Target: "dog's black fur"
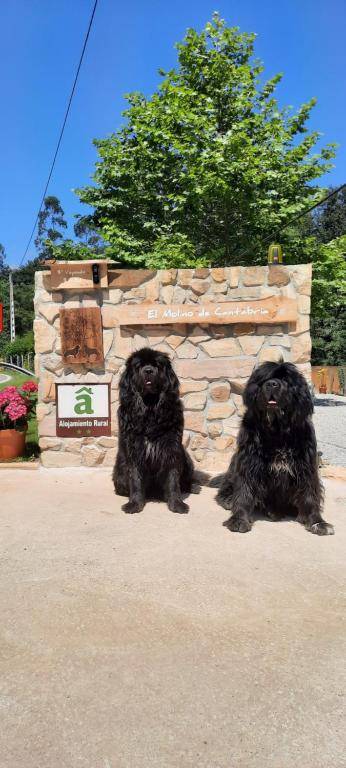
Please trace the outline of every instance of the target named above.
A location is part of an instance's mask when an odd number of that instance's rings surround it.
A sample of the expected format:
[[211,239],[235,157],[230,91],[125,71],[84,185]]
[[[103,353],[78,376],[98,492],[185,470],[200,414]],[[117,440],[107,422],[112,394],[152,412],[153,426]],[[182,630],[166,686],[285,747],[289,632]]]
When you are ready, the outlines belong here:
[[136,513],[142,510],[147,498],[165,498],[170,510],[179,513],[187,513],[189,508],[182,498],[182,494],[192,492],[193,464],[182,444],[184,420],[182,403],[179,396],[179,384],[167,354],[148,348],[144,348],[129,356],[120,381],[120,406],[118,410],[119,434],[119,447],[113,474],[113,481],[117,495],[129,496],[129,501],[121,508],[128,513]]
[[225,509],[232,510],[232,516],[223,524],[232,531],[243,532],[250,531],[256,514],[265,515],[271,519],[278,519],[286,514],[292,514],[312,533],[326,535],[334,533],[334,528],[321,518],[323,492],[319,477],[315,434],[312,422],[313,404],[308,386],[304,378],[293,364],[266,362],[254,370],[244,391],[245,412],[238,437],[237,448],[227,472],[222,478],[217,500]]

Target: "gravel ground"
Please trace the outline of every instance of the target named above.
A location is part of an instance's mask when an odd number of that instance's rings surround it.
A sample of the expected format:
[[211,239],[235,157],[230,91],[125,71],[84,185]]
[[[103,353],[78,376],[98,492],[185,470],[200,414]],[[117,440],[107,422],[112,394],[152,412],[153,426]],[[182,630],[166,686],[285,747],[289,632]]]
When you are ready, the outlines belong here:
[[318,450],[322,451],[322,458],[324,463],[340,466],[346,466],[346,397],[331,395],[316,395],[315,400],[314,423],[316,431],[318,446]]

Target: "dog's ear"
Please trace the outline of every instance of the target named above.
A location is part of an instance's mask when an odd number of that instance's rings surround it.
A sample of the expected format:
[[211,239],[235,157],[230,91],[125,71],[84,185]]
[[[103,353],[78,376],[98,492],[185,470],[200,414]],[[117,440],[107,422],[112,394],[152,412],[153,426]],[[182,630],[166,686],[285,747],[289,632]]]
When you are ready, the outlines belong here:
[[243,401],[246,408],[249,409],[253,408],[258,393],[259,387],[255,381],[250,378],[245,388],[243,395]]
[[130,366],[126,365],[125,369],[122,374],[119,385],[120,399],[126,401],[128,401],[135,393],[133,381],[133,374],[131,370]]
[[176,375],[170,362],[168,360],[166,366],[167,385],[166,390],[169,391],[174,392],[174,394],[178,394],[179,390],[179,381],[177,375]]
[[293,408],[292,410],[295,420],[299,423],[313,414],[314,407],[311,393],[305,378],[302,374],[295,372],[295,377],[291,387],[291,392],[293,403]]

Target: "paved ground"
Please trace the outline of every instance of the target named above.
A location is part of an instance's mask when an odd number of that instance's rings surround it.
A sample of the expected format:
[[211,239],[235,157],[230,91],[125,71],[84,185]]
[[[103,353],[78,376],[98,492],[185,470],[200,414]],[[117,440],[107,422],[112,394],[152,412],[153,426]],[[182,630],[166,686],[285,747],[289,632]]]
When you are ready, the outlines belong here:
[[257,522],[251,534],[231,534],[221,525],[226,513],[216,506],[211,488],[191,498],[191,513],[185,517],[172,514],[162,505],[150,503],[140,515],[125,516],[114,496],[108,473],[84,470],[20,472],[3,470],[0,474],[2,544],[0,594],[1,626],[0,707],[1,711],[0,768],[340,768],[345,765],[344,693],[345,612],[344,607],[346,525],[345,484],[327,480],[327,519],[336,525],[336,536],[321,538],[309,534],[295,522]]
[[324,462],[334,465],[346,467],[346,397],[342,397],[333,395],[317,395],[315,399],[314,421],[318,443],[318,449],[322,451],[322,457]]

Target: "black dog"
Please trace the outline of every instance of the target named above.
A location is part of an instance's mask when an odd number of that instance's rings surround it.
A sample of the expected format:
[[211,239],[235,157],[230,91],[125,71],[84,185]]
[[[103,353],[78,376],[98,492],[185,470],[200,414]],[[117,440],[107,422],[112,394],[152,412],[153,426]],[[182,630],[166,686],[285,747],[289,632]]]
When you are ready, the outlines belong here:
[[179,513],[187,513],[189,508],[182,498],[182,493],[189,493],[192,489],[193,465],[182,444],[183,428],[184,424],[182,403],[179,397],[179,383],[167,355],[149,348],[144,348],[128,357],[126,367],[120,381],[120,406],[118,410],[119,434],[119,447],[113,474],[113,478],[116,494],[128,496],[130,500],[121,508],[128,513],[136,513],[142,511],[147,497],[164,498],[170,510]]
[[237,448],[227,472],[222,478],[217,500],[224,508],[232,510],[232,516],[223,524],[234,532],[250,532],[256,513],[267,515],[271,519],[278,519],[286,514],[294,514],[307,530],[318,535],[334,534],[334,528],[321,518],[323,494],[318,472],[318,463],[315,433],[311,419],[313,404],[307,383],[293,364],[266,362],[253,371],[244,392],[244,402],[246,409],[238,437]]

